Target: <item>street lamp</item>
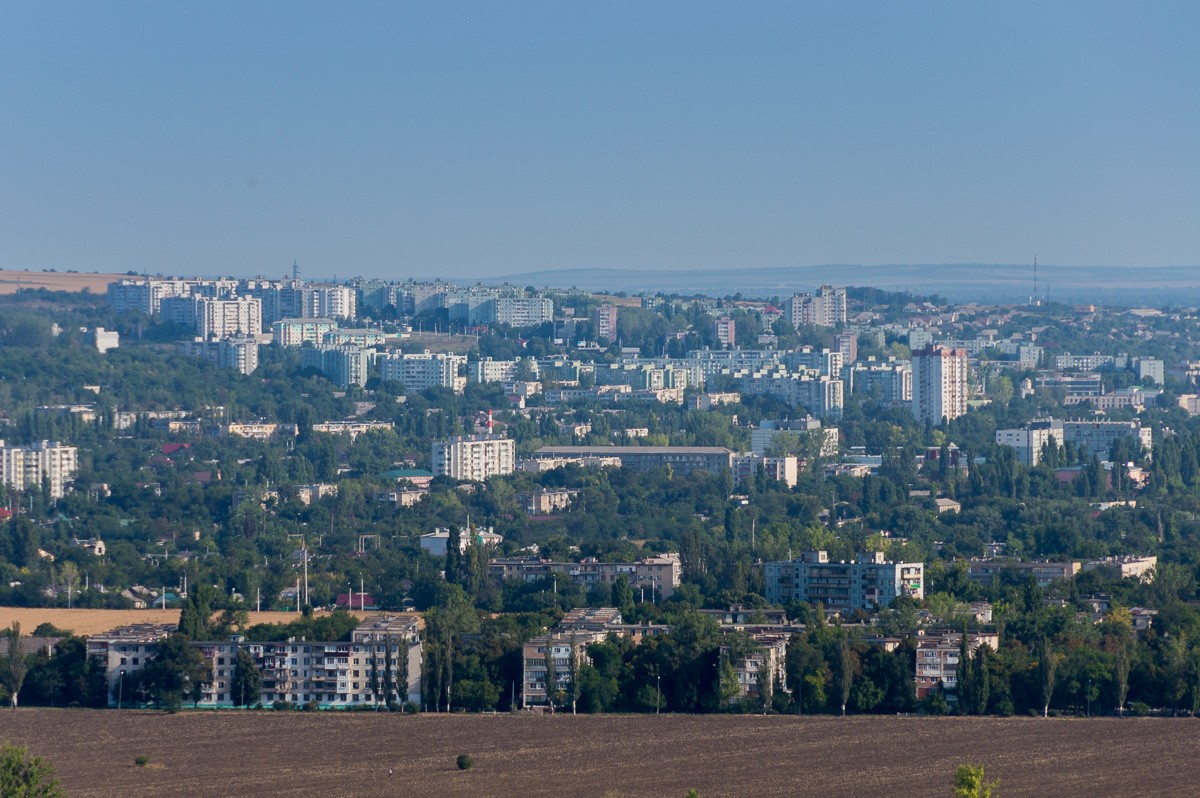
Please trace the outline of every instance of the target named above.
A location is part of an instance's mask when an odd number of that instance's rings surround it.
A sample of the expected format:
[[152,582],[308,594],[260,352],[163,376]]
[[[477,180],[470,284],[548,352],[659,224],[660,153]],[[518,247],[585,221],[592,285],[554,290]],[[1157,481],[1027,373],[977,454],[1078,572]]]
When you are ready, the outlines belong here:
[[125,673],[124,669],[119,672],[118,702],[118,709],[122,709],[123,689],[123,680]]
[[661,698],[661,676],[656,673],[656,715],[660,714]]
[[1091,718],[1090,717],[1090,706],[1092,698],[1091,694],[1092,690],[1092,685],[1093,681],[1090,677],[1088,683],[1087,702],[1087,717]]

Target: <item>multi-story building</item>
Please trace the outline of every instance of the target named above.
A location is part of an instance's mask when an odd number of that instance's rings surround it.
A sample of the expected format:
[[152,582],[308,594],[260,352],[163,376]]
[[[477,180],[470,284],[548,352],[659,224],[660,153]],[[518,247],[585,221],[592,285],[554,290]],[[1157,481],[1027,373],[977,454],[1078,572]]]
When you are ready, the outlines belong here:
[[[226,707],[244,704],[284,702],[294,705],[314,702],[325,709],[368,706],[393,700],[419,701],[422,663],[421,619],[416,614],[377,615],[357,625],[349,641],[326,642],[294,640],[250,643],[242,640],[191,642],[209,663],[209,678],[202,688],[199,706]],[[104,664],[110,695],[110,706],[131,705],[133,692],[124,690],[124,681],[151,662],[156,644],[176,630],[173,624],[141,624],[90,637],[87,643],[88,654]],[[262,691],[258,697],[234,696],[232,685],[239,651],[249,651],[262,673]],[[384,695],[392,684],[391,696]]]
[[570,693],[572,673],[576,673],[579,666],[592,663],[586,649],[591,644],[603,641],[608,632],[574,628],[567,630],[558,630],[529,639],[522,648],[523,680],[521,694],[522,707],[552,704],[562,706]]
[[731,705],[742,701],[769,705],[775,688],[787,692],[786,653],[791,634],[787,632],[763,632],[751,632],[752,649],[735,657],[733,646],[723,642],[720,648],[721,662],[731,665],[737,690],[730,690],[722,683],[721,693]]
[[799,559],[764,563],[764,590],[767,600],[775,604],[791,601],[803,601],[813,604],[822,603],[826,609],[848,612],[858,609],[868,610],[888,606],[899,596],[923,598],[923,564],[888,562],[881,552],[863,553],[851,562],[831,562],[826,551],[805,552]]
[[386,342],[387,335],[381,330],[368,328],[338,328],[327,332],[321,336],[321,343],[328,345],[343,345],[350,344],[362,347],[370,347],[383,346]]
[[[957,688],[957,673],[962,644],[962,632],[923,636],[918,638],[916,655],[915,676],[916,697],[922,700],[932,693],[944,690],[953,693]],[[982,645],[987,645],[994,650],[999,649],[999,637],[997,633],[969,632],[967,638],[967,650],[971,655]]]
[[312,425],[312,432],[349,436],[353,442],[360,435],[373,431],[388,430],[394,430],[394,423],[382,421],[329,421]]
[[351,344],[335,345],[306,346],[301,349],[301,363],[306,368],[313,368],[320,371],[333,383],[341,388],[347,388],[352,385],[365,386],[370,376],[371,368],[377,356],[376,350]]
[[287,424],[263,422],[250,422],[248,423],[231,423],[220,426],[220,430],[222,435],[261,440],[267,440],[278,438],[297,437],[299,428],[294,424]]
[[769,457],[754,453],[734,455],[732,467],[733,478],[735,487],[739,487],[751,482],[761,469],[765,478],[783,482],[790,488],[796,487],[799,473],[799,459],[794,456]]
[[754,396],[769,395],[791,406],[804,408],[810,413],[821,417],[840,416],[844,406],[844,386],[840,380],[809,371],[799,372],[789,372],[784,369],[768,372],[760,372],[736,377],[736,385],[743,395]]
[[520,380],[522,368],[529,372],[525,379],[538,379],[538,367],[536,358],[508,360],[494,360],[490,357],[479,361],[475,361],[467,363],[467,377],[469,382],[478,383],[510,382]]
[[648,446],[544,446],[533,452],[534,459],[569,460],[596,458],[620,458],[622,467],[642,471],[660,467],[670,467],[675,475],[686,475],[698,470],[714,472],[731,468],[733,452],[722,447]]
[[427,351],[423,353],[412,353],[408,354],[394,353],[382,358],[381,380],[401,383],[407,390],[420,391],[436,387],[448,388],[459,394],[465,388],[466,377],[459,375],[460,368],[466,363],[466,356],[440,353],[431,353]]
[[27,446],[8,446],[0,439],[0,483],[16,490],[24,490],[30,486],[46,487],[50,499],[62,498],[68,490],[78,468],[78,452],[76,447],[64,445],[58,442],[45,441],[35,442]]
[[497,324],[507,325],[518,328],[531,327],[553,322],[554,312],[553,299],[538,297],[518,297],[502,296],[495,300],[493,321]]
[[858,352],[858,337],[857,333],[846,331],[834,335],[834,348],[842,354],[842,362],[844,366],[848,366],[857,360]]
[[789,433],[797,435],[802,439],[809,436],[817,436],[820,440],[819,455],[823,457],[835,457],[839,449],[840,434],[838,427],[823,427],[819,419],[810,416],[805,418],[784,420],[763,420],[759,426],[751,430],[751,451],[756,454],[765,455],[778,435]]
[[514,440],[492,435],[465,435],[434,442],[432,446],[432,471],[436,474],[445,475],[457,480],[484,481],[493,476],[511,474],[515,469],[515,444]]
[[990,582],[1006,573],[1011,573],[1018,577],[1032,576],[1040,586],[1044,587],[1059,579],[1071,579],[1082,569],[1079,561],[1055,561],[1000,559],[970,560],[968,571],[968,576],[972,579],[983,582]]
[[300,346],[306,343],[318,344],[323,342],[324,336],[328,333],[338,328],[338,323],[334,319],[314,318],[285,318],[275,321],[272,325],[273,339],[275,344],[282,346]]
[[259,343],[255,337],[230,337],[211,341],[197,338],[192,341],[179,344],[180,352],[205,359],[215,364],[219,367],[232,369],[242,374],[251,374],[257,369],[259,362]]
[[344,286],[333,285],[316,287],[316,316],[328,318],[354,320],[357,316],[357,292],[352,286]]
[[586,558],[580,562],[566,562],[545,560],[534,557],[518,557],[496,558],[489,561],[488,571],[491,576],[499,580],[518,579],[528,582],[536,581],[555,573],[566,575],[573,581],[587,587],[609,587],[623,576],[635,591],[651,591],[647,598],[668,599],[680,584],[682,569],[678,553],[669,553],[632,562],[601,562],[594,558]]
[[937,425],[956,418],[967,413],[968,365],[966,350],[932,346],[912,354],[912,410],[917,419]]
[[597,341],[602,339],[609,342],[614,342],[617,338],[617,321],[618,311],[615,305],[605,303],[597,307],[593,314],[592,320],[594,329],[594,337]]
[[850,393],[871,395],[882,401],[897,404],[907,404],[912,402],[912,368],[910,363],[906,361],[877,362],[872,358],[865,362],[856,363],[843,373],[848,377]]
[[1055,419],[1038,419],[1028,423],[1024,428],[997,430],[995,438],[997,444],[1014,447],[1019,461],[1028,466],[1036,466],[1040,461],[1043,448],[1050,440],[1060,447],[1068,443],[1102,459],[1107,457],[1114,443],[1122,439],[1127,439],[1138,449],[1150,450],[1152,445],[1152,428],[1142,426],[1139,421],[1062,421]]
[[733,349],[736,345],[736,326],[734,320],[727,316],[721,316],[714,320],[714,335],[718,346],[728,349]]
[[816,295],[797,294],[785,303],[784,310],[787,321],[796,327],[806,325],[831,327],[846,323],[847,313],[846,292],[844,288],[824,285],[817,290]]
[[201,297],[195,302],[195,328],[197,336],[206,339],[216,339],[238,336],[256,336],[262,332],[262,317],[261,302],[258,298],[248,297],[240,297],[232,299],[216,299]]

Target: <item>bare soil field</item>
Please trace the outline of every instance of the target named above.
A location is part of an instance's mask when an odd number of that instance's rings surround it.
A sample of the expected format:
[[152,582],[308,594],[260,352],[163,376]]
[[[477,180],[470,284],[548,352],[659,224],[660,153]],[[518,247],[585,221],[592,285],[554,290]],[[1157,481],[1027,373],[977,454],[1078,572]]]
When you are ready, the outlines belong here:
[[[178,623],[180,615],[180,609],[138,609],[128,610],[0,607],[0,628],[9,628],[14,621],[21,623],[22,634],[31,635],[35,628],[43,622],[49,622],[59,629],[68,630],[78,635],[86,636],[101,633],[123,626],[142,623]],[[297,613],[272,611],[254,612],[249,613],[251,623],[286,623],[296,620],[300,617]],[[354,612],[355,617],[365,618],[378,613],[370,612]]]
[[[898,717],[806,718],[789,717],[424,715],[226,711],[166,715],[147,711],[0,710],[0,738],[23,744],[53,762],[69,796],[363,796],[566,796],[682,798],[693,787],[703,796],[950,796],[953,770],[961,763],[983,763],[989,777],[1001,779],[998,797],[1078,797],[1195,795],[1200,768],[1195,735],[1200,727],[1194,719],[999,719]],[[475,759],[472,770],[457,771],[454,758],[465,751]],[[149,766],[135,767],[135,757],[149,756]]]
[[14,294],[20,289],[31,289],[44,288],[51,291],[82,292],[85,288],[94,294],[105,295],[108,283],[121,279],[124,275],[105,273],[78,273],[11,270],[0,270],[0,294]]

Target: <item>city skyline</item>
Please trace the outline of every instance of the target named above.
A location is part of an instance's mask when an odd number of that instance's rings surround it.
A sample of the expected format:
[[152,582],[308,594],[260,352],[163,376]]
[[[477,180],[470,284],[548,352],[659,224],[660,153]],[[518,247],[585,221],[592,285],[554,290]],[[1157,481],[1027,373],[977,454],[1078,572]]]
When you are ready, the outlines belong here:
[[720,4],[451,6],[276,4],[183,6],[69,3],[9,6],[0,29],[0,100],[10,113],[0,139],[0,268],[281,275],[298,259],[305,277],[404,276],[466,280],[569,269],[698,270],[807,266],[812,264],[1029,263],[1033,256],[1059,265],[1178,266],[1196,264],[1200,114],[1200,56],[1189,40],[1200,10],[1182,2],[1135,8],[1108,3],[1080,7],[1023,3],[983,9],[946,3],[864,10],[817,3],[736,8]]

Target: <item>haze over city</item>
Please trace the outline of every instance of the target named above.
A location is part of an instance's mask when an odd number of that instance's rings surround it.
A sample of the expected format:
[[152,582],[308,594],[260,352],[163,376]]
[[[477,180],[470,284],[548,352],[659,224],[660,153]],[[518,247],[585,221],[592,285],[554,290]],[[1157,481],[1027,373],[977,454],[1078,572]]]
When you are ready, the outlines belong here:
[[0,13],[0,243],[0,267],[281,276],[296,259],[305,275],[480,278],[574,269],[669,270],[767,268],[829,264],[989,263],[1174,267],[1197,264],[1196,218],[1200,217],[1200,53],[1194,44],[1200,10],[1191,3],[977,5],[939,2],[904,5],[664,3],[542,4],[200,4],[118,3],[7,4]]

